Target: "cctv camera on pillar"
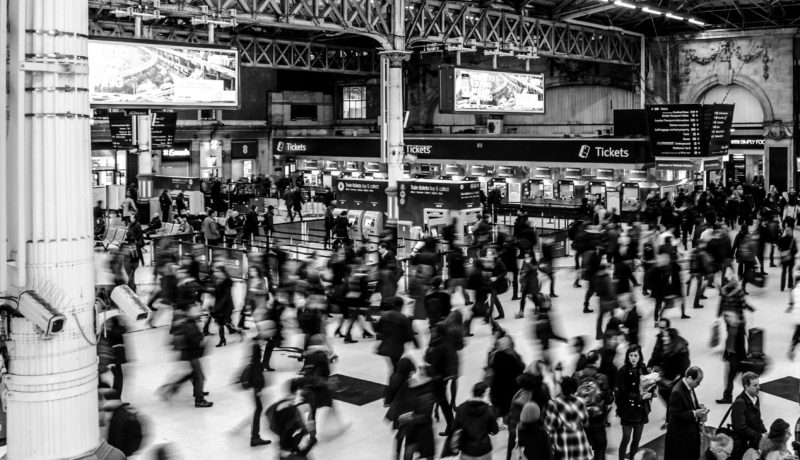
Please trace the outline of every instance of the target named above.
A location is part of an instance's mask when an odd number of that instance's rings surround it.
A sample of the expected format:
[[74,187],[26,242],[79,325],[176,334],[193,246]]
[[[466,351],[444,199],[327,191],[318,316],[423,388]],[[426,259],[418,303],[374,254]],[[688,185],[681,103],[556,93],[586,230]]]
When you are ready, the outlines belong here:
[[53,306],[34,291],[25,291],[20,295],[18,307],[19,313],[23,315],[26,319],[32,322],[41,329],[48,335],[62,331],[66,318],[56,310]]

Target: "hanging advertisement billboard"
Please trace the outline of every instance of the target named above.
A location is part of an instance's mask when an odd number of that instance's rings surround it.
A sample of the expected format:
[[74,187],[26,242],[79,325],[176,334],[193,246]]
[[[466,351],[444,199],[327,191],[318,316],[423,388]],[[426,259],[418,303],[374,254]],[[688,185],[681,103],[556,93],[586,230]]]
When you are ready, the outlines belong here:
[[88,44],[90,99],[91,104],[97,106],[207,108],[218,107],[237,107],[239,103],[239,53],[237,49],[224,47],[188,45],[147,41],[91,39]]
[[544,74],[538,74],[474,69],[445,66],[440,69],[440,112],[475,113],[481,112],[494,113],[516,113],[541,114],[545,113]]

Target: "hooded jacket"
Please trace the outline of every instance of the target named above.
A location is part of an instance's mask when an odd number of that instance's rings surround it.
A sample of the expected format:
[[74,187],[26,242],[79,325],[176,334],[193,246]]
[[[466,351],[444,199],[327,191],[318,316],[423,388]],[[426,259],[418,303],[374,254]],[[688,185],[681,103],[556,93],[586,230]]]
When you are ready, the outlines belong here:
[[462,429],[460,440],[460,447],[462,454],[475,457],[479,457],[491,453],[492,447],[490,436],[498,433],[499,431],[494,411],[491,406],[481,399],[470,399],[459,406],[457,410],[454,425],[454,430]]

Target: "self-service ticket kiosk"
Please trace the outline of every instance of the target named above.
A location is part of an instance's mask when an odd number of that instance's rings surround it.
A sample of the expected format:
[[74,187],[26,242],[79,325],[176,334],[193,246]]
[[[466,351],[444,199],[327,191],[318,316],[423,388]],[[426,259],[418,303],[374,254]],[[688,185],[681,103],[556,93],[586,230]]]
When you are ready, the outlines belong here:
[[639,184],[635,183],[623,183],[621,186],[622,211],[635,211],[639,208],[640,198]]
[[347,216],[348,221],[350,225],[348,231],[350,238],[356,241],[361,241],[362,228],[363,220],[365,211],[361,210],[349,210]]
[[575,186],[573,181],[569,180],[559,180],[558,183],[558,199],[565,200],[570,200],[574,199],[575,195]]

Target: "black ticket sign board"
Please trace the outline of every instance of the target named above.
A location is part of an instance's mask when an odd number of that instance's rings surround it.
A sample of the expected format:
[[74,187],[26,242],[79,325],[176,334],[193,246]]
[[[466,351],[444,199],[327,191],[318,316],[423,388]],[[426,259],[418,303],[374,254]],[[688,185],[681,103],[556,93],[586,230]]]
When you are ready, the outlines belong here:
[[664,105],[647,105],[648,131],[654,156],[673,156],[696,157],[726,155],[730,142],[730,132],[733,115],[734,105],[727,104],[702,105],[698,104],[668,104]]
[[134,147],[134,128],[133,117],[121,112],[110,112],[108,115],[110,131],[110,135],[112,143],[112,148],[116,150],[127,149]]
[[177,120],[177,112],[154,112],[151,116],[151,149],[158,150],[173,149]]

